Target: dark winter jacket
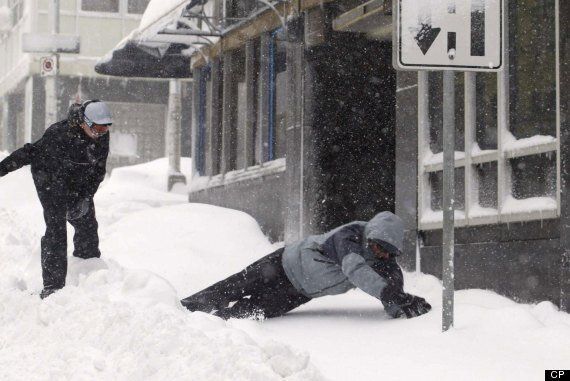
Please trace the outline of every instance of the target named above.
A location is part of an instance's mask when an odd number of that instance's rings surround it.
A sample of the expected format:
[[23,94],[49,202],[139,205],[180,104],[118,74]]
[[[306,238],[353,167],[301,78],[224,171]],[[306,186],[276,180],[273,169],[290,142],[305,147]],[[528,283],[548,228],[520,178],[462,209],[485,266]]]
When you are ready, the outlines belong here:
[[401,271],[394,259],[383,260],[377,258],[368,247],[367,240],[371,239],[386,242],[401,251],[403,246],[403,224],[400,218],[389,212],[381,212],[368,222],[357,221],[344,225],[324,234],[312,236],[294,244],[286,246],[283,256],[283,265],[286,275],[298,291],[309,297],[313,298],[322,296],[340,294],[357,287],[374,297],[380,299],[383,290],[389,284],[396,284],[400,290],[403,284]]
[[106,162],[109,150],[109,133],[95,140],[86,135],[80,127],[70,126],[66,119],[50,126],[39,140],[34,143],[29,143],[17,150],[0,162],[0,177],[8,173],[30,164],[33,177],[38,193],[48,194],[52,196],[64,196],[84,198],[93,197],[106,172]]

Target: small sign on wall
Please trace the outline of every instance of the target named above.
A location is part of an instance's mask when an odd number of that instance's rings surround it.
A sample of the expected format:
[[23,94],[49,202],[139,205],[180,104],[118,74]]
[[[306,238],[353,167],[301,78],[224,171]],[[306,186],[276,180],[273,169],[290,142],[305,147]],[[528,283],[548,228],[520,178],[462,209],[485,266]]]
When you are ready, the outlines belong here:
[[57,66],[57,56],[53,55],[55,56],[49,56],[41,57],[40,60],[40,72],[41,76],[52,76],[57,74],[58,67]]

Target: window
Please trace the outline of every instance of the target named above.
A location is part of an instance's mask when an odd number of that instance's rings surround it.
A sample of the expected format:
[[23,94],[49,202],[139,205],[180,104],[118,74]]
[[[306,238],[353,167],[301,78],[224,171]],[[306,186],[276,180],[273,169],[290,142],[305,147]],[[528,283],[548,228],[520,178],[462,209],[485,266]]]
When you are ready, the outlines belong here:
[[[252,159],[254,148],[253,141],[253,134],[256,121],[251,119],[254,114],[256,100],[254,91],[255,87],[254,81],[247,82],[245,73],[246,67],[246,53],[245,49],[241,49],[236,52],[236,70],[235,77],[237,81],[237,93],[236,100],[237,112],[236,127],[237,131],[236,142],[236,163],[237,169],[243,169],[254,164]],[[253,85],[252,89],[248,89],[248,85]],[[255,58],[255,54],[251,54],[251,58]],[[248,95],[248,91],[252,91],[252,93]]]
[[98,12],[102,12],[119,13],[119,0],[81,0],[81,10],[84,11]]
[[220,111],[218,106],[219,98],[217,95],[218,91],[214,88],[214,84],[212,79],[214,70],[219,71],[218,65],[209,65],[201,69],[204,77],[205,85],[205,122],[204,126],[205,130],[205,170],[207,175],[214,175],[219,173],[219,157],[220,147],[218,147],[219,121],[219,115]]
[[[557,118],[555,20],[555,0],[522,0],[509,3],[508,67],[501,73],[456,73],[456,111],[455,194],[456,224],[460,226],[550,218],[556,218],[559,213],[558,122]],[[439,229],[442,225],[441,197],[442,177],[442,73],[422,72],[418,75],[419,174],[418,191],[419,229]]]
[[475,107],[477,111],[475,122],[475,141],[472,149],[479,150],[497,150],[497,124],[498,120],[497,105],[497,83],[496,74],[490,73],[477,73],[475,80]]
[[[432,153],[437,154],[443,151],[442,129],[443,125],[443,77],[442,72],[429,72],[429,87],[430,101],[429,106],[430,148]],[[460,74],[456,74],[455,83],[455,124],[456,128],[455,145],[456,151],[464,151],[464,137],[463,133],[464,129],[463,78]]]
[[[224,144],[229,145],[224,150],[225,172],[232,171],[240,168],[244,168],[245,162],[245,145],[247,97],[245,82],[245,49],[241,48],[225,54],[226,62],[223,63],[226,74],[224,78],[225,84],[224,91],[230,94],[224,94],[224,113],[224,121],[227,125],[224,126]],[[240,165],[238,168],[238,161],[240,161]]]
[[143,14],[146,9],[149,2],[149,0],[127,0],[127,13],[132,14]]
[[[275,173],[285,170],[285,119],[287,102],[286,45],[274,31],[248,41],[239,48],[223,53],[223,59],[218,57],[208,66],[202,68],[199,84],[196,125],[196,167],[199,174],[216,178],[212,181],[232,181],[249,176],[253,173]],[[269,161],[274,162],[269,167],[262,164]],[[217,176],[223,171],[225,176]],[[247,176],[241,176],[248,172]]]
[[510,125],[512,134],[518,139],[529,138],[536,135],[556,136],[556,112],[555,49],[555,27],[554,22],[555,0],[519,0],[509,2],[510,27],[509,45],[510,61],[509,70],[510,100]]
[[286,45],[281,33],[283,29],[279,29],[272,34],[270,49],[270,75],[269,98],[270,106],[269,110],[268,159],[270,161],[285,156],[285,129],[287,102],[286,92],[287,88],[286,57]]
[[195,143],[197,146],[196,152],[197,154],[194,160],[196,160],[196,168],[199,175],[206,175],[206,154],[207,135],[206,131],[207,113],[206,105],[207,101],[207,80],[209,77],[209,66],[206,66],[201,70],[198,83],[194,84],[198,86],[198,107],[197,120],[198,124],[197,129],[197,140]]

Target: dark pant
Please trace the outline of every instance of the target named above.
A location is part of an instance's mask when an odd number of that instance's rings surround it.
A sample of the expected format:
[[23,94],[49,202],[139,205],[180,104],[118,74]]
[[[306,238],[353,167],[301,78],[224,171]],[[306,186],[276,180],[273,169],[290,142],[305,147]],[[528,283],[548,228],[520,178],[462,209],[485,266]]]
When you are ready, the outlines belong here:
[[[67,245],[66,214],[69,208],[73,208],[73,200],[67,197],[55,196],[42,192],[38,192],[43,209],[46,228],[45,234],[41,240],[41,260],[44,289],[59,289],[64,287],[67,270]],[[90,258],[100,257],[98,232],[97,234],[98,224],[96,218],[93,200],[90,198],[88,212],[79,218],[69,221],[75,230],[74,237],[74,256],[85,259]]]
[[280,316],[307,302],[311,299],[297,291],[286,276],[282,264],[283,249],[279,249],[255,262],[243,270],[181,301],[182,305],[192,311],[199,311],[211,313],[224,319],[257,316],[268,318]]

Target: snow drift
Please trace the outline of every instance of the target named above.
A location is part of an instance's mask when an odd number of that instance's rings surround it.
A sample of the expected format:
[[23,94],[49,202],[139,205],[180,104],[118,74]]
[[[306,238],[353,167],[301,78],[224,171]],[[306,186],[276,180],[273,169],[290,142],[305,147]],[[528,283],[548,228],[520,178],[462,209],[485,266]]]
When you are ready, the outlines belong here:
[[[226,245],[236,245],[240,240],[254,244],[237,246],[237,250],[271,247],[251,217],[239,212],[199,211],[203,206],[195,206],[194,212],[183,195],[159,193],[156,180],[164,174],[155,170],[164,160],[147,164],[143,175],[140,166],[113,173],[96,200],[100,217],[103,254],[101,259],[81,260],[70,256],[66,287],[42,302],[37,294],[41,287],[41,274],[39,260],[39,241],[44,228],[40,206],[36,199],[28,167],[0,179],[0,345],[0,379],[21,380],[50,379],[145,379],[168,380],[182,379],[203,380],[317,380],[322,378],[307,354],[270,339],[255,340],[232,324],[204,313],[190,313],[179,304],[179,296],[169,280],[141,267],[152,268],[152,264],[144,261],[145,256],[159,257],[165,271],[172,270],[172,279],[185,280],[183,268],[178,267],[176,255],[183,251],[190,257],[193,250],[211,257],[211,250],[218,249],[222,244],[200,251],[201,245],[206,246],[206,241],[194,238],[195,246],[182,245],[177,252],[168,253],[167,233],[183,236],[186,232],[175,228],[179,224],[193,223],[197,226],[196,235],[208,219],[230,217],[235,222],[220,231],[226,235]],[[114,257],[133,262],[140,269],[128,269],[118,263]],[[139,234],[148,235],[155,244],[148,246]],[[69,253],[72,249],[72,228],[69,232]],[[180,203],[179,208],[158,205]],[[238,223],[243,226],[233,233],[230,228],[236,228]],[[195,266],[206,266],[196,259]],[[184,216],[195,216],[187,221]],[[211,276],[202,282],[215,278]]]
[[270,380],[274,379],[389,380],[535,380],[544,378],[544,369],[568,369],[570,354],[570,315],[559,311],[552,303],[521,304],[487,290],[462,290],[455,293],[455,327],[445,334],[441,334],[441,282],[433,276],[417,273],[404,273],[406,291],[426,298],[433,306],[432,312],[411,320],[389,319],[378,301],[359,291],[312,301],[283,317],[264,321],[234,320],[227,322],[205,314],[187,312],[177,301],[234,272],[275,248],[263,235],[255,221],[245,213],[201,204],[189,204],[184,193],[165,193],[160,183],[167,173],[164,165],[159,161],[116,171],[103,185],[95,200],[100,227],[102,258],[88,261],[70,258],[67,288],[43,301],[31,293],[40,290],[39,241],[44,227],[28,168],[0,178],[0,375],[0,379],[115,379]]

